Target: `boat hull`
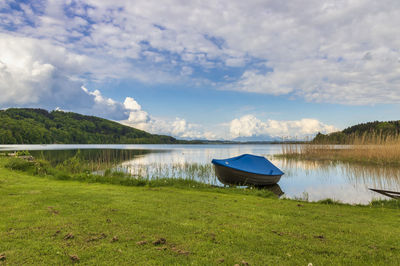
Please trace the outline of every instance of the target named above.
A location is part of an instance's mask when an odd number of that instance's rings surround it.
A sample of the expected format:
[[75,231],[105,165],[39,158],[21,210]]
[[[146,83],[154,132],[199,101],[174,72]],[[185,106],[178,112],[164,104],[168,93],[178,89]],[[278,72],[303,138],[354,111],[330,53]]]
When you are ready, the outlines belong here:
[[242,171],[228,167],[226,167],[216,164],[214,164],[215,173],[221,183],[228,185],[244,185],[265,186],[272,185],[278,183],[282,175],[264,175],[258,174]]

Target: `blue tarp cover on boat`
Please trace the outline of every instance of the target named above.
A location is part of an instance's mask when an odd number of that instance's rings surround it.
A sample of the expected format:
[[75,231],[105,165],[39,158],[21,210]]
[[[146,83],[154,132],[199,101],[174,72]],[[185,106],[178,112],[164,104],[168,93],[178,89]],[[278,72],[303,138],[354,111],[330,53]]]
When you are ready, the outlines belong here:
[[264,157],[247,154],[244,154],[239,156],[227,159],[213,159],[211,163],[231,168],[238,170],[256,174],[267,175],[283,175],[284,173]]

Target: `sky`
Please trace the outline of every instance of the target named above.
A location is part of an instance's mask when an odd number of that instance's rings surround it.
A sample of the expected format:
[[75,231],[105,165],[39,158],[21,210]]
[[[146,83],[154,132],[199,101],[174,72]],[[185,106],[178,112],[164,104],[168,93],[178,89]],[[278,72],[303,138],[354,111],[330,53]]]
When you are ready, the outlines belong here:
[[283,1],[257,0],[162,0],[144,0],[136,1],[114,0],[18,1],[0,0],[0,108],[27,107],[69,111],[106,118],[153,133],[170,135],[180,139],[268,140],[273,139],[308,139],[318,132],[329,133],[358,123],[379,120],[400,120],[400,0],[348,0],[344,1],[304,0]]

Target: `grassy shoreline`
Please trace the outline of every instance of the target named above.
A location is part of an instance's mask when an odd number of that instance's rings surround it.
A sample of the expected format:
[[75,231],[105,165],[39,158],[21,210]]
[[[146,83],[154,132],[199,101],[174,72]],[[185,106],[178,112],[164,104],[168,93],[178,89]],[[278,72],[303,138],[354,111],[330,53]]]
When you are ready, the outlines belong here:
[[169,186],[158,187],[144,186],[126,186],[83,182],[74,180],[57,180],[50,178],[43,178],[27,173],[4,168],[4,160],[0,160],[0,240],[0,254],[4,254],[4,259],[0,263],[15,264],[70,264],[75,259],[84,264],[142,264],[150,265],[163,264],[186,265],[213,264],[232,265],[238,263],[284,265],[298,265],[357,264],[370,265],[397,264],[400,260],[398,216],[398,205],[384,205],[358,206],[312,203],[261,197],[254,194],[224,193],[212,188],[206,190]]
[[[0,166],[15,171],[19,171],[41,178],[45,178],[53,180],[76,181],[87,183],[94,183],[109,184],[133,187],[151,187],[155,188],[162,187],[172,187],[192,190],[211,191],[221,193],[230,193],[246,195],[254,195],[269,198],[276,198],[277,196],[271,191],[267,189],[259,189],[251,187],[246,188],[226,187],[220,187],[207,184],[192,179],[176,178],[167,178],[161,177],[149,178],[135,175],[133,176],[125,172],[113,171],[109,168],[105,170],[103,175],[99,174],[93,174],[87,166],[74,158],[67,160],[56,166],[52,166],[48,161],[42,160],[29,161],[20,158],[4,157],[0,159]],[[108,163],[106,166],[110,166]]]

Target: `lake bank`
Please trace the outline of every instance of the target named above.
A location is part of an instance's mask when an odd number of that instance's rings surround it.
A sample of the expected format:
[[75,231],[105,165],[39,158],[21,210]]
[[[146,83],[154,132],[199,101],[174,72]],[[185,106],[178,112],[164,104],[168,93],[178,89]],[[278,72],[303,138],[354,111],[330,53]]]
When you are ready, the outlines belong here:
[[12,264],[66,264],[77,258],[84,264],[123,264],[128,262],[140,264],[218,264],[232,265],[243,261],[252,265],[256,264],[305,265],[310,264],[396,264],[400,259],[399,244],[398,209],[383,206],[357,206],[299,202],[291,200],[281,200],[256,196],[214,191],[191,190],[173,187],[132,187],[71,181],[53,180],[6,169],[0,165],[0,194],[2,205],[0,216],[0,254],[4,254],[6,262]]

